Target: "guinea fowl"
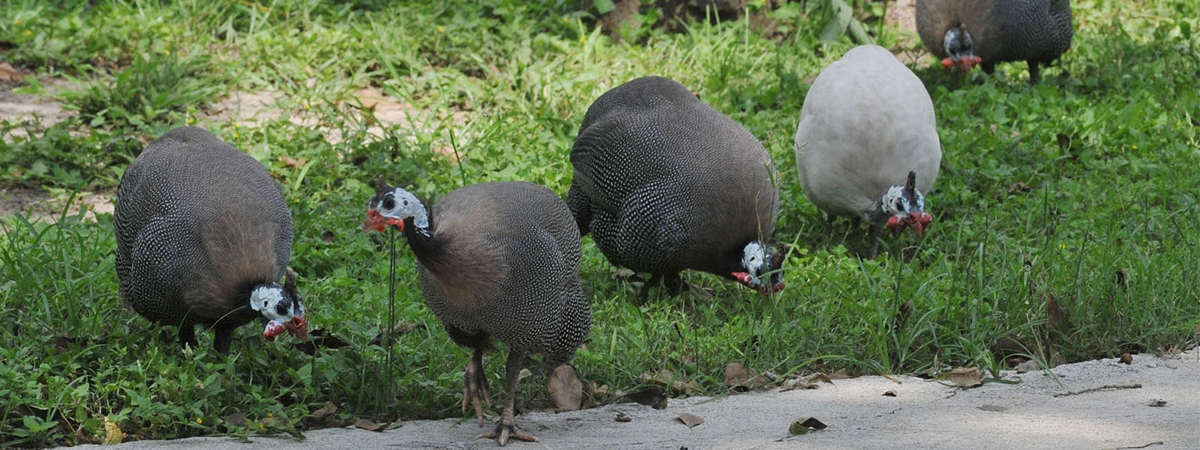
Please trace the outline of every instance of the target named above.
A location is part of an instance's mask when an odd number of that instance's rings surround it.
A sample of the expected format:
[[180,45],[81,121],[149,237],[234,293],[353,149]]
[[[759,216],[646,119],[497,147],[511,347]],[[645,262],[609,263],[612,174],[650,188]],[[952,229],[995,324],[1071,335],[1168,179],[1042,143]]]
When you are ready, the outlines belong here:
[[922,82],[886,49],[872,45],[855,47],[821,72],[810,88],[803,104],[794,144],[801,186],[806,195],[817,207],[833,216],[839,215],[860,218],[871,224],[869,256],[874,257],[878,248],[878,235],[884,225],[897,233],[911,225],[919,237],[933,218],[925,211],[923,192],[927,192],[936,179],[940,167],[941,151],[932,102]]
[[[117,247],[115,264],[119,280],[119,298],[141,315],[157,323],[179,326],[179,339],[186,345],[196,346],[194,325],[210,325],[215,331],[214,347],[222,353],[228,354],[234,329],[259,317],[264,323],[264,337],[272,339],[286,330],[302,339],[308,336],[304,305],[296,290],[295,274],[288,268],[293,234],[291,216],[277,184],[260,163],[200,128],[184,127],[169,131],[148,146],[124,172],[117,193],[114,222]],[[276,284],[287,272],[285,285]]]
[[601,95],[588,109],[569,157],[575,170],[567,200],[582,235],[592,234],[597,247],[613,264],[652,275],[647,287],[662,279],[673,296],[681,290],[680,271],[694,269],[729,278],[766,294],[782,288],[782,253],[763,243],[772,236],[778,212],[779,194],[773,183],[774,167],[763,145],[747,130],[700,100],[681,84],[663,77],[648,77],[631,80]]
[[1015,61],[1027,61],[1031,84],[1039,81],[1039,65],[1047,66],[1070,48],[1073,34],[1070,0],[916,0],[917,28],[923,44],[942,61],[943,68],[956,66],[965,72],[978,63],[986,73],[992,73],[996,62]]
[[496,182],[468,186],[452,191],[434,205],[430,216],[416,196],[403,189],[390,187],[381,177],[369,205],[364,229],[382,231],[393,225],[403,233],[418,261],[418,272],[425,299],[454,342],[475,351],[465,373],[463,412],[471,401],[481,426],[485,423],[481,401],[487,401],[487,385],[481,358],[492,337],[509,347],[506,369],[507,396],[503,414],[494,431],[478,437],[495,438],[503,446],[510,437],[533,442],[537,439],[521,431],[515,424],[515,395],[524,356],[530,353],[544,354],[552,365],[569,360],[588,334],[591,322],[590,308],[582,290],[578,274],[581,256],[580,237],[566,204],[548,188],[524,182]]

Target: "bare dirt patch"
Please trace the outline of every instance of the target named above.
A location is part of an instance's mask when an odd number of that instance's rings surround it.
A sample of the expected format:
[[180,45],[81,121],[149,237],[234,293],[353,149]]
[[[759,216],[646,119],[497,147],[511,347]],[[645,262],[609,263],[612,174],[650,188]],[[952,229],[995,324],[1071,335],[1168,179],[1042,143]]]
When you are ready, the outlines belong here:
[[[337,144],[345,141],[341,130],[332,126],[328,119],[317,113],[315,108],[304,108],[289,101],[284,93],[272,90],[261,90],[256,92],[236,92],[214,104],[210,113],[201,118],[200,123],[225,123],[232,122],[245,127],[255,127],[284,118],[294,124],[319,130],[330,144]],[[376,138],[384,138],[386,127],[412,131],[416,133],[433,131],[435,123],[424,119],[426,113],[410,103],[386,94],[381,88],[367,87],[354,92],[349,98],[338,101],[336,108],[349,118],[366,126],[367,134]],[[453,111],[452,120],[455,127],[465,125],[469,119],[466,111]]]
[[25,138],[29,136],[29,128],[38,128],[43,129],[59,123],[77,113],[63,109],[62,103],[54,99],[55,94],[78,87],[63,79],[50,78],[41,81],[44,91],[40,94],[18,94],[13,92],[14,88],[21,86],[22,82],[14,80],[0,81],[0,121],[8,121],[22,126],[4,136],[5,141],[11,143],[14,137]]
[[900,35],[897,44],[890,49],[902,63],[924,69],[932,64],[928,52],[921,42],[917,33],[916,16],[916,0],[896,0],[888,3],[884,21],[900,30]]
[[[41,188],[14,188],[10,189],[0,189],[0,220],[7,220],[12,214],[24,214],[30,222],[38,222],[53,223],[57,221],[70,198],[70,194],[52,195]],[[67,212],[68,216],[78,215],[83,210],[85,219],[96,220],[96,214],[106,213],[111,215],[115,209],[113,201],[116,190],[110,189],[91,192],[81,192],[72,200]]]

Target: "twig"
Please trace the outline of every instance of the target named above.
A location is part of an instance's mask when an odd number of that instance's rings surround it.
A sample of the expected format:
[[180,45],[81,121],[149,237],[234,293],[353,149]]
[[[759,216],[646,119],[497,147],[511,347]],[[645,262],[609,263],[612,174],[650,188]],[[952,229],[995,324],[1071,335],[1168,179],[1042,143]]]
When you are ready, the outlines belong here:
[[[1107,389],[1137,389],[1143,386],[1139,383],[1135,383],[1131,384],[1127,384],[1115,385],[1111,384],[1098,387],[1090,388],[1078,391],[1071,391],[1063,393],[1054,394],[1054,397],[1059,397],[1075,395],[1091,392]],[[1135,449],[1140,447],[1131,447]]]
[[1149,447],[1155,445],[1162,445],[1165,443],[1162,441],[1155,441],[1157,442],[1152,442],[1144,445],[1138,446],[1117,447],[1113,448],[1105,449],[1106,450],[1119,450],[1136,449],[1140,449]]
[[881,376],[897,384],[903,384],[902,382],[895,378],[889,375],[885,374],[881,374]]

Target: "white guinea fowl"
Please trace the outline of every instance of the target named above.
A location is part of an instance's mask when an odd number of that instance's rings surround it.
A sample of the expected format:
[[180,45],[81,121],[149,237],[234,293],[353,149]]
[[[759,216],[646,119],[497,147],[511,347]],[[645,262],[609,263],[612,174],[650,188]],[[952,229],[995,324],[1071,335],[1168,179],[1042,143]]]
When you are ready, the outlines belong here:
[[872,225],[871,242],[873,256],[877,248],[877,235],[884,225],[898,233],[909,225],[920,235],[932,219],[924,210],[924,193],[933,185],[938,173],[942,154],[932,102],[922,82],[886,49],[872,45],[856,47],[821,72],[811,87],[804,101],[795,140],[795,149],[799,175],[803,191],[816,206],[829,214],[861,218]]

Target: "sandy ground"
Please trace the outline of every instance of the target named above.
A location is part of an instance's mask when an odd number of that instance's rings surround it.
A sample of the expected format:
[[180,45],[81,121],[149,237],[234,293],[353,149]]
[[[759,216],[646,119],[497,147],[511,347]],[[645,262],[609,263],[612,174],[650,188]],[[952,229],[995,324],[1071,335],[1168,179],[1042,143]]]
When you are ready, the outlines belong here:
[[[1200,449],[1200,351],[1194,350],[1167,357],[1135,355],[1131,366],[1109,359],[1060,366],[1052,370],[1062,385],[1043,372],[1005,373],[1004,379],[1022,381],[1017,384],[986,383],[981,387],[965,390],[911,377],[896,377],[897,382],[878,376],[836,381],[819,389],[744,394],[715,399],[699,397],[672,401],[665,411],[630,403],[565,413],[531,413],[517,417],[518,425],[540,439],[540,443],[510,442],[512,448],[631,449],[921,449]],[[469,449],[496,447],[495,441],[472,439],[480,430],[473,421],[413,421],[387,432],[372,432],[349,427],[309,431],[304,442],[290,437],[252,437],[249,443],[221,436],[170,441],[148,441],[120,444],[119,449],[148,449],[279,450],[312,448],[353,449]],[[830,428],[790,437],[788,427],[794,420],[815,417]],[[679,412],[701,416],[705,422],[690,429],[677,419]],[[1111,388],[1070,395],[1061,394],[1106,386],[1136,384],[1139,388]],[[614,421],[619,411],[633,417],[627,424]],[[1165,402],[1164,406],[1149,406],[1156,398]],[[886,391],[895,391],[896,397],[883,396]]]

